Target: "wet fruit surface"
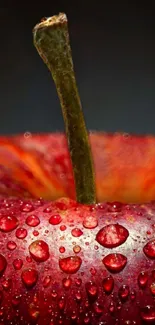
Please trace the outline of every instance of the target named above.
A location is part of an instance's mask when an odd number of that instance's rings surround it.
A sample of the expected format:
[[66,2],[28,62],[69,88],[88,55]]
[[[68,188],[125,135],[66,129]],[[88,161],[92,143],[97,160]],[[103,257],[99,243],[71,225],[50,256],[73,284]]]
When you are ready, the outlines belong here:
[[6,198],[0,197],[0,321],[0,325],[75,325],[144,325],[155,323],[155,307],[154,303],[155,293],[154,241],[155,237],[155,209],[155,203],[140,205],[127,205],[117,202],[100,204],[93,206],[84,206],[65,198],[54,202],[47,202],[40,199],[38,200]]

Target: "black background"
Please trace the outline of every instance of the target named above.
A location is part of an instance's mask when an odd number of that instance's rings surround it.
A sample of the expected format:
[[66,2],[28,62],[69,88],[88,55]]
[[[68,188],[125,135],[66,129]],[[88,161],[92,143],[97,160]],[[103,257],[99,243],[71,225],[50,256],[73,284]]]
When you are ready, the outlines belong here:
[[71,44],[74,64],[80,95],[88,128],[92,130],[102,130],[110,132],[117,131],[122,131],[136,133],[155,133],[155,21],[154,0],[141,1],[97,0],[92,2],[87,0],[79,1],[74,0],[64,1],[14,1],[10,0],[1,3],[0,14],[0,134],[27,132],[44,132],[64,130],[64,126],[59,102],[53,81],[47,68],[42,61],[33,45],[32,34],[33,27],[44,16],[48,17],[61,12],[65,12],[68,18]]

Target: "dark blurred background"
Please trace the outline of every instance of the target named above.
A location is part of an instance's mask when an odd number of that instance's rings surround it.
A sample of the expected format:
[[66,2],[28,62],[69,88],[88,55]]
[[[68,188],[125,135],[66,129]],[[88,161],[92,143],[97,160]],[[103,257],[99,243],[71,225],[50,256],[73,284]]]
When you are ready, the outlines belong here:
[[47,68],[42,61],[33,45],[32,36],[32,30],[35,24],[39,22],[42,17],[48,17],[63,11],[68,15],[70,36],[74,64],[80,95],[88,128],[92,130],[104,130],[109,132],[120,131],[139,133],[155,133],[155,21],[154,0],[140,1],[115,0],[99,1],[75,0],[63,1],[59,0],[45,1],[25,1],[5,0],[0,9],[0,134],[8,134],[24,132],[44,132],[64,130],[64,126],[59,102],[53,81]]

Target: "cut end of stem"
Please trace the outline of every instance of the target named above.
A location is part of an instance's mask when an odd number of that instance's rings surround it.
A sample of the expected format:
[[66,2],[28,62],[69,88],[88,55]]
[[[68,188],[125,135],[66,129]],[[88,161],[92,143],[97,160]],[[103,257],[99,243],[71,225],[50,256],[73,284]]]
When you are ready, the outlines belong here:
[[92,204],[96,202],[95,181],[94,170],[90,146],[89,143],[88,135],[85,123],[80,98],[78,92],[74,71],[69,38],[67,22],[67,18],[64,13],[60,13],[59,15],[48,18],[44,18],[41,22],[34,27],[33,32],[34,44],[39,54],[49,69],[51,73],[56,86],[61,106],[65,124],[66,133],[71,160],[73,168],[76,191],[76,198],[79,203]]
[[60,14],[51,17],[45,18],[47,17],[42,18],[41,22],[36,25],[33,30],[33,32],[37,31],[39,29],[51,26],[55,26],[57,25],[66,23],[67,25],[67,17],[65,13],[58,13]]

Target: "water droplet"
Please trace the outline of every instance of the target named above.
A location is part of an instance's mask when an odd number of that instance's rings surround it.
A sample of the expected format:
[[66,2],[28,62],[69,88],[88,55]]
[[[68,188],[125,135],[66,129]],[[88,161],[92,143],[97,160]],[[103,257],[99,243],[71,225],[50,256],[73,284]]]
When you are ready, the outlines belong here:
[[31,288],[37,283],[38,277],[38,273],[35,269],[29,268],[30,269],[26,269],[22,272],[21,276],[22,280],[26,287]]
[[0,255],[0,276],[2,276],[6,268],[7,264],[6,258],[1,254]]
[[97,272],[96,268],[92,267],[90,268],[90,272],[92,276],[96,275]]
[[12,280],[8,278],[4,278],[2,281],[2,283],[1,283],[4,290],[8,291],[11,287],[12,285]]
[[65,251],[65,247],[61,246],[59,248],[59,252],[62,253],[66,252]]
[[56,299],[58,295],[56,291],[54,290],[53,289],[51,295],[53,299]]
[[75,245],[73,248],[74,253],[78,254],[81,250],[81,247],[79,245]]
[[154,324],[155,320],[155,307],[150,305],[149,305],[145,306],[145,307],[141,309],[141,317],[144,322],[148,324]]
[[60,310],[63,310],[65,307],[66,301],[64,296],[62,296],[59,300],[58,305]]
[[45,213],[51,213],[52,211],[53,210],[49,207],[46,208],[42,211]]
[[133,302],[136,298],[136,291],[134,290],[132,290],[130,294],[130,297]]
[[98,224],[98,220],[96,216],[90,215],[85,217],[83,222],[83,226],[88,229],[92,229],[96,228]]
[[16,243],[13,241],[9,241],[7,244],[7,248],[12,251],[13,250],[17,247]]
[[142,288],[146,287],[148,280],[148,273],[143,271],[138,275],[138,283],[140,288]]
[[12,304],[14,308],[18,307],[21,301],[21,296],[18,295],[14,295],[12,298]]
[[29,314],[32,319],[36,321],[39,317],[40,316],[39,307],[33,304],[30,304],[29,307],[28,312],[29,310]]
[[84,316],[83,320],[84,324],[90,324],[90,318],[88,313],[87,312]]
[[82,295],[80,290],[79,290],[75,293],[75,297],[77,302],[81,302],[82,298]]
[[59,260],[59,266],[62,271],[66,273],[71,274],[76,273],[79,269],[82,263],[82,261],[80,257],[76,256],[71,256],[69,257],[63,258]]
[[65,225],[61,225],[60,228],[61,231],[65,231],[66,230],[66,226]]
[[15,229],[18,225],[18,221],[16,217],[12,215],[13,216],[4,216],[0,218],[0,230],[4,232],[9,232]]
[[16,237],[19,239],[24,239],[27,235],[27,230],[24,228],[18,228],[16,231]]
[[121,301],[126,301],[128,299],[129,295],[129,286],[125,285],[121,286],[118,292],[118,295]]
[[76,237],[80,237],[83,233],[81,229],[77,228],[74,228],[74,230],[73,228],[71,232],[72,236]]
[[18,258],[13,261],[13,265],[15,269],[16,270],[20,270],[21,269],[23,265],[23,261],[20,259]]
[[113,203],[109,202],[108,203],[108,211],[111,212],[120,212],[122,208],[122,203],[115,201],[117,202],[111,202]]
[[153,282],[150,286],[150,290],[153,296],[155,296],[155,282]]
[[34,210],[34,208],[32,204],[30,203],[23,203],[20,209],[22,212],[30,212]]
[[40,219],[35,215],[32,215],[28,216],[26,220],[26,224],[31,227],[35,227],[39,225],[40,223]]
[[46,288],[50,285],[52,279],[50,275],[48,275],[44,278],[43,283],[43,287]]
[[65,289],[69,289],[71,286],[72,282],[71,278],[64,278],[62,281],[63,286]]
[[28,256],[26,256],[26,261],[29,263],[33,262],[32,261],[32,257]]
[[116,311],[115,310],[114,302],[110,302],[110,304],[108,308],[108,309],[110,313],[111,314],[112,314]]
[[155,259],[155,240],[153,240],[149,241],[144,247],[143,250],[145,254],[148,258]]
[[97,233],[96,238],[97,242],[101,245],[107,248],[113,248],[118,246],[124,243],[127,239],[129,235],[129,233],[127,229],[122,226],[118,224],[109,224],[111,225],[107,225],[104,227]]
[[42,262],[46,261],[49,257],[49,247],[46,242],[45,242],[41,240],[37,240],[33,242],[32,242],[29,247],[29,251],[33,259],[38,262]]
[[75,284],[79,287],[80,287],[82,283],[82,279],[80,278],[75,278]]
[[33,234],[35,237],[39,235],[39,233],[36,229],[35,231],[34,229]]
[[88,297],[94,300],[97,298],[98,292],[98,288],[96,284],[94,282],[90,281],[91,282],[87,282],[85,286],[86,287],[86,291],[88,295]]
[[103,309],[102,305],[97,302],[95,302],[94,306],[94,310],[97,315],[101,315],[103,313]]
[[124,255],[117,253],[114,253],[110,254],[105,257],[104,257],[103,261],[102,261],[105,266],[110,272],[114,272],[115,273],[119,272],[123,270],[127,263],[127,259]]
[[61,223],[62,219],[60,215],[58,214],[54,215],[52,215],[49,220],[49,223],[53,225],[57,225]]
[[103,284],[103,288],[106,294],[110,294],[113,290],[114,286],[114,280],[112,276],[111,275],[109,276],[104,279],[103,278],[102,286]]

